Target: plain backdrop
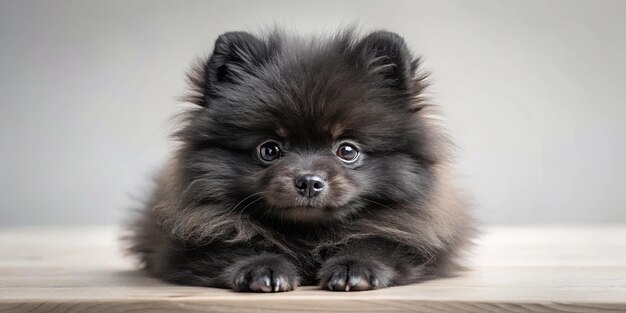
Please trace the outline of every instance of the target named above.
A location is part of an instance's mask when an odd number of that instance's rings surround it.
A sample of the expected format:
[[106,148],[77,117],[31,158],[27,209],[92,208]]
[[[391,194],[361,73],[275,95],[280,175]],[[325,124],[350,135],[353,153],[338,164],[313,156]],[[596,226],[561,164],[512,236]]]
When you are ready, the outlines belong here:
[[1,0],[0,5],[0,225],[59,225],[120,223],[151,186],[149,182],[174,145],[167,137],[173,126],[170,116],[185,106],[176,101],[185,91],[184,74],[194,59],[209,53],[216,37],[224,31],[257,29],[277,24],[302,33],[325,33],[357,21],[363,31],[382,28],[400,33],[432,73],[429,98],[441,106],[449,129],[458,146],[458,166],[462,184],[475,196],[476,213],[485,223],[626,223],[626,1],[184,1],[25,1]]

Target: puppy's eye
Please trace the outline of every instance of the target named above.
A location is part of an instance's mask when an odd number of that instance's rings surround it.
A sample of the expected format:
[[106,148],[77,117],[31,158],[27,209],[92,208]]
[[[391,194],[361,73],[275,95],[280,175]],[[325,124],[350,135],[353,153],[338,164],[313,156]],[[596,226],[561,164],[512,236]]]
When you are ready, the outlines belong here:
[[359,153],[357,149],[354,145],[347,143],[342,143],[338,148],[335,154],[345,162],[350,163],[356,161],[359,155]]
[[273,141],[269,141],[260,145],[258,151],[258,155],[260,159],[266,162],[271,162],[277,159],[281,156],[281,151],[278,143],[277,143]]

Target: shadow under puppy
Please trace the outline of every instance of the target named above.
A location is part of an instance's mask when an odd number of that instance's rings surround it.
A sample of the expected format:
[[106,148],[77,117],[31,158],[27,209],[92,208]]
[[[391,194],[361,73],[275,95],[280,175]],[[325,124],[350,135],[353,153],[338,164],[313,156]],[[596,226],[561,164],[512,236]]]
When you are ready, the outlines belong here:
[[244,32],[229,32],[218,37],[211,57],[197,64],[189,77],[193,90],[186,99],[198,106],[185,113],[182,126],[175,135],[181,145],[157,180],[158,186],[148,204],[131,227],[130,251],[138,256],[149,273],[171,282],[257,292],[290,291],[301,285],[319,284],[324,289],[346,291],[365,290],[412,283],[429,278],[448,275],[456,269],[455,258],[471,238],[473,227],[460,191],[455,188],[450,177],[449,143],[432,119],[433,107],[424,103],[420,96],[425,86],[424,76],[418,72],[418,59],[413,57],[402,38],[394,33],[379,30],[363,37],[348,29],[327,37],[302,38],[277,31],[259,36]]

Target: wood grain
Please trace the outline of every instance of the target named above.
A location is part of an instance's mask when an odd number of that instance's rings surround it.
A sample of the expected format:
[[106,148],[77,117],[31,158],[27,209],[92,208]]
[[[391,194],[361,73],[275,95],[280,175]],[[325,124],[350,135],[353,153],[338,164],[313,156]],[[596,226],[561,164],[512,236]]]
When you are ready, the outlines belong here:
[[25,228],[0,230],[0,312],[293,312],[584,312],[626,312],[626,226],[537,226],[533,227],[489,227],[477,242],[477,247],[467,261],[469,269],[457,277],[430,281],[415,285],[352,293],[323,291],[312,287],[303,287],[294,292],[274,294],[243,294],[221,289],[169,285],[151,278],[136,270],[132,260],[123,256],[117,238],[119,231],[112,227],[70,228]]

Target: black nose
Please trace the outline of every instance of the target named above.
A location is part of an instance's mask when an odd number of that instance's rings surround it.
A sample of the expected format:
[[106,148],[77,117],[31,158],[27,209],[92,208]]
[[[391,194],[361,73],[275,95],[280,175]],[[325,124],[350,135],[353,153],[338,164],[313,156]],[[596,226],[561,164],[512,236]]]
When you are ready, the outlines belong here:
[[325,182],[320,176],[311,174],[305,174],[297,177],[295,181],[295,185],[299,193],[302,195],[310,198],[318,196],[323,190],[325,186]]

